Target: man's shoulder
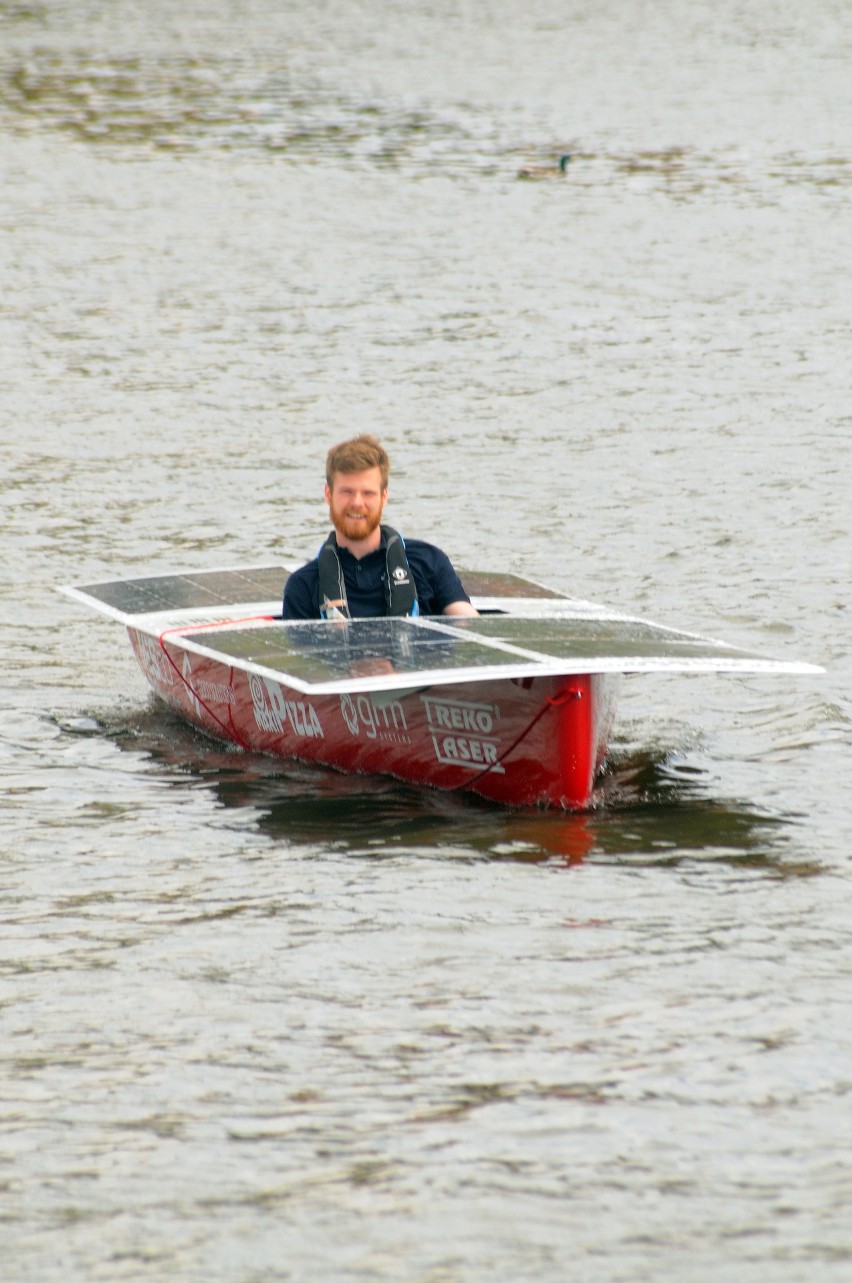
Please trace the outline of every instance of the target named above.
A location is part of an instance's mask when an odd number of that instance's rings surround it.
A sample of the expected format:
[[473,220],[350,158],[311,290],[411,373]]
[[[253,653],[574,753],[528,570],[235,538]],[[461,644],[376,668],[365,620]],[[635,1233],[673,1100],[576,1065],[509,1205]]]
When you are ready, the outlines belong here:
[[417,559],[429,563],[448,563],[449,559],[446,553],[440,548],[433,544],[423,540],[404,537],[404,543],[407,557]]
[[436,545],[422,540],[406,540],[405,545],[408,558],[413,570],[422,572],[433,579],[448,584],[457,580],[457,573],[453,564],[446,552]]
[[409,563],[418,586],[423,613],[440,614],[446,606],[454,602],[469,599],[457,572],[447,554],[437,546],[422,540],[406,540],[405,544]]
[[316,618],[319,614],[316,599],[318,580],[318,570],[316,559],[291,572],[284,585],[283,604],[283,618],[296,619]]
[[318,577],[318,563],[316,557],[290,573],[287,583],[293,581],[300,582],[309,582]]

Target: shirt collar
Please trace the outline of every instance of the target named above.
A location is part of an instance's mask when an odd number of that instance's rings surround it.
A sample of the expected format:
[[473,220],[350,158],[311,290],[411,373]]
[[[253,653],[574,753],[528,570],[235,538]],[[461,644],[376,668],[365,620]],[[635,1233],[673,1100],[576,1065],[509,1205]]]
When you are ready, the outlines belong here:
[[384,532],[382,531],[380,544],[378,548],[367,554],[362,558],[356,558],[348,548],[342,547],[338,544],[337,549],[338,555],[343,555],[360,564],[367,562],[372,558],[380,554],[386,555],[387,551],[387,542]]

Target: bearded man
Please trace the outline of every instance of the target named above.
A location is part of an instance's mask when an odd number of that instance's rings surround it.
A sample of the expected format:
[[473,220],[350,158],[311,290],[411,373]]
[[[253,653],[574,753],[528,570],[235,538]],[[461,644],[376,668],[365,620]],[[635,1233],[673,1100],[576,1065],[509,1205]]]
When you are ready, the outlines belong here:
[[405,540],[381,520],[387,499],[390,462],[386,450],[373,435],[361,435],[332,447],[327,454],[325,495],[333,528],[317,557],[289,577],[284,590],[283,619],[347,618],[421,614],[477,615],[447,555],[433,545],[417,540]]

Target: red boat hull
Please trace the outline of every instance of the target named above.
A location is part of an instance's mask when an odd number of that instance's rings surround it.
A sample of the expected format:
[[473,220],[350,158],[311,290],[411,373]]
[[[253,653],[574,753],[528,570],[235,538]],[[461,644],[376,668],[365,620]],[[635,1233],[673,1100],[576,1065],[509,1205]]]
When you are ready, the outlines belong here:
[[502,804],[586,809],[592,800],[595,777],[603,762],[621,680],[617,673],[498,680],[358,694],[305,694],[268,677],[186,651],[168,640],[127,627],[138,664],[156,693],[178,712],[208,732],[253,751],[327,765],[346,772],[388,774],[404,780],[449,791],[471,791]]

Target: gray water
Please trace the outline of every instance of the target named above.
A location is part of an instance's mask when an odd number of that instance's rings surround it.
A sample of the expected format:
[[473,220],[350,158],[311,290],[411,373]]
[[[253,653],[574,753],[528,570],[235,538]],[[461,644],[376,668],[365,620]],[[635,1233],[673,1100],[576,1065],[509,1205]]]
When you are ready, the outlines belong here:
[[[0,1276],[5,1282],[438,1283],[847,1280],[852,1274],[852,802],[850,796],[849,516],[852,217],[852,33],[841,0],[669,0],[272,3],[8,0],[0,6],[0,334],[3,648],[0,1049]],[[586,815],[532,813],[233,753],[196,735],[148,695],[121,629],[55,594],[56,584],[312,553],[326,529],[321,477],[326,446],[361,429],[379,432],[394,458],[389,519],[474,568],[514,571],[634,613],[826,668],[822,677],[628,679],[597,807]],[[550,170],[570,152],[566,176],[518,179],[525,164]]]

